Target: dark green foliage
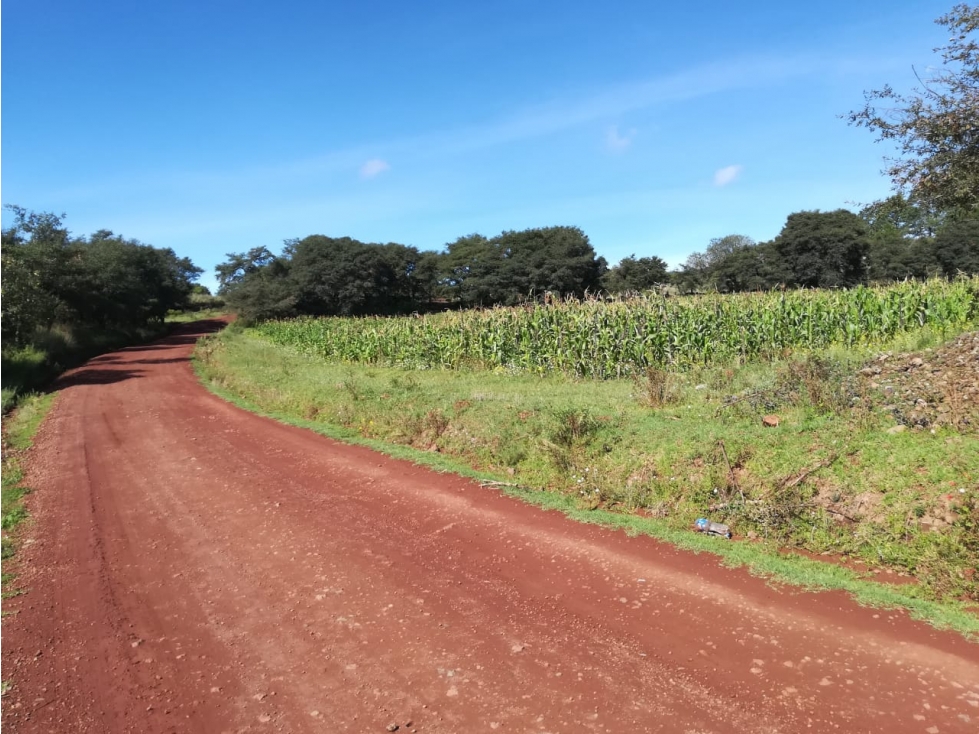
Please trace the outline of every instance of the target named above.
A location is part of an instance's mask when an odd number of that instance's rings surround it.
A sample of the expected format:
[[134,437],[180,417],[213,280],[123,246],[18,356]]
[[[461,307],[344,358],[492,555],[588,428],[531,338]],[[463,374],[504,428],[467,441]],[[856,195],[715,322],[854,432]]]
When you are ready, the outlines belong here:
[[970,274],[979,273],[979,217],[950,222],[935,236],[933,251],[935,259],[945,275],[951,277],[961,273]]
[[393,243],[381,245],[364,243],[348,238],[331,238],[315,234],[300,241],[290,248],[290,276],[297,297],[296,307],[299,312],[314,315],[350,315],[406,313],[414,310],[427,287],[416,283],[415,273],[422,254],[415,248]]
[[3,412],[12,407],[24,393],[42,388],[64,370],[109,349],[120,347],[160,335],[168,311],[187,307],[194,283],[201,270],[169,249],[156,248],[100,230],[88,238],[70,236],[60,216],[11,206],[15,219],[14,225],[2,233],[2,262]]
[[[265,247],[256,247],[245,253],[229,253],[227,262],[220,264],[215,268],[219,285],[219,293],[222,293],[241,283],[249,276],[259,271],[277,260],[276,256]],[[296,241],[287,241],[287,247],[293,245]]]
[[934,212],[916,201],[898,193],[886,199],[869,204],[861,209],[859,215],[868,226],[869,246],[867,265],[867,278],[873,282],[881,282],[914,278],[926,278],[939,273],[939,267],[934,258],[933,245],[933,235],[947,217],[943,214]]
[[435,275],[433,253],[420,253],[416,248],[397,244],[366,244],[350,238],[332,238],[321,235],[313,235],[300,240],[288,241],[282,255],[277,257],[265,248],[256,248],[246,253],[229,255],[229,261],[217,267],[221,295],[248,322],[301,314],[322,315],[408,314],[430,299]]
[[675,277],[675,282],[681,291],[688,293],[709,291],[736,292],[768,289],[780,282],[770,253],[751,238],[743,235],[734,234],[712,239],[705,252],[692,252]]
[[288,242],[280,257],[263,248],[228,256],[228,261],[217,268],[221,295],[247,322],[297,315],[384,315],[405,314],[447,305],[484,306],[516,303],[526,298],[550,293],[579,296],[598,289],[605,266],[579,228],[554,227],[504,233],[491,240],[474,234],[449,244],[445,253],[421,252],[416,248],[395,243],[379,244],[365,243],[349,238],[331,238],[319,234]]
[[611,293],[633,293],[651,290],[668,282],[669,278],[666,261],[655,256],[636,259],[636,255],[631,255],[606,272],[602,279],[602,287]]
[[100,230],[89,238],[72,238],[62,224],[62,217],[45,213],[40,215],[12,205],[16,224],[3,232],[2,271],[3,288],[2,327],[5,345],[24,345],[39,331],[50,330],[55,324],[68,329],[140,329],[152,323],[161,324],[167,312],[185,305],[191,293],[192,283],[202,271],[185,258],[178,258],[172,250],[156,248]]
[[866,277],[866,259],[869,249],[869,234],[865,222],[852,212],[841,209],[831,212],[807,211],[791,214],[774,244],[789,277],[789,285],[809,288],[850,287],[863,282]]
[[790,281],[791,277],[780,254],[776,248],[774,242],[746,245],[735,250],[713,267],[712,278],[717,290],[725,293],[768,290]]
[[461,302],[474,304],[491,303],[502,294],[503,286],[501,274],[503,264],[496,245],[480,234],[472,234],[460,238],[447,245],[445,254],[439,257],[438,278],[445,292]]
[[600,280],[607,267],[604,258],[596,258],[596,253],[583,231],[576,227],[551,227],[547,228],[505,232],[496,239],[513,278],[513,286],[524,295],[541,295],[547,292],[562,296],[582,296],[587,291],[596,291],[600,286]]
[[466,306],[512,305],[526,299],[550,293],[562,296],[582,296],[585,292],[598,290],[607,266],[603,258],[598,257],[585,234],[578,227],[551,227],[518,231],[506,231],[491,240],[477,234],[463,237],[448,245],[440,264],[440,281],[446,295]]
[[674,284],[684,293],[715,291],[724,293],[766,290],[779,287],[850,287],[871,282],[879,283],[909,279],[925,279],[938,275],[952,276],[979,272],[977,233],[979,218],[966,216],[959,212],[936,211],[918,200],[899,193],[863,207],[857,216],[843,209],[831,212],[805,211],[791,214],[779,236],[772,242],[756,244],[749,238],[735,234],[712,240],[706,251],[693,253],[679,271],[672,274]]
[[867,205],[860,210],[859,216],[867,223],[871,239],[897,237],[921,240],[931,238],[947,218],[947,214],[929,208],[912,197],[907,197],[901,192],[884,199]]

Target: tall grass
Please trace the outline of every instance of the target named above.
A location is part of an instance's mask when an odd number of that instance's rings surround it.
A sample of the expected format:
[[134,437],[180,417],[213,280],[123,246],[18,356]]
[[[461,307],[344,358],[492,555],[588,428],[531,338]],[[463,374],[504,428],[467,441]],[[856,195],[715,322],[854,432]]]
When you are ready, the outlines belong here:
[[257,330],[273,343],[295,347],[303,353],[333,361],[408,367],[416,369],[448,368],[497,369],[543,374],[554,370],[577,376],[604,379],[642,374],[651,366],[679,370],[697,366],[778,356],[790,349],[819,349],[835,345],[848,347],[879,343],[928,325],[941,331],[973,322],[979,317],[979,276],[948,281],[940,279],[833,291],[794,291],[678,298],[649,295],[625,300],[580,300],[409,317],[311,318],[266,322]]

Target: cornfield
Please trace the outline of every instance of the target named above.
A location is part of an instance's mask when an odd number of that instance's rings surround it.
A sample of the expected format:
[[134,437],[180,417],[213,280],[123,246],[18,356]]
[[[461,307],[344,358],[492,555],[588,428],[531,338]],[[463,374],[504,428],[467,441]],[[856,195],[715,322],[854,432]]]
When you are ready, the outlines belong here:
[[652,366],[680,370],[694,366],[776,356],[789,349],[815,349],[835,345],[869,345],[927,326],[942,330],[975,322],[979,316],[979,276],[948,281],[939,279],[833,291],[798,291],[687,297],[640,296],[626,300],[579,300],[408,317],[308,318],[266,322],[255,328],[269,340],[330,361],[397,366],[418,369],[500,369],[538,373],[558,371],[583,377],[604,379],[634,375]]

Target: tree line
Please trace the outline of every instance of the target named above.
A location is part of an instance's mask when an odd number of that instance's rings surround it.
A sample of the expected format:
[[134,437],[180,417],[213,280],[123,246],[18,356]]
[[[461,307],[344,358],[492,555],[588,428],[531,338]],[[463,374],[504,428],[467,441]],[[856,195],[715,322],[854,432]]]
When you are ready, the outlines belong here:
[[930,212],[899,194],[865,207],[857,214],[843,209],[831,212],[806,211],[791,214],[779,235],[770,242],[757,243],[749,237],[732,235],[712,240],[704,252],[694,252],[674,275],[673,282],[681,291],[715,290],[722,292],[756,291],[780,287],[850,287],[869,282],[883,282],[936,276],[953,277],[960,273],[971,274],[979,272],[979,217]]
[[448,244],[443,252],[421,251],[416,247],[395,243],[365,243],[346,237],[337,239],[318,234],[287,242],[278,256],[262,246],[244,253],[228,255],[228,260],[217,267],[219,290],[230,306],[249,321],[303,314],[334,315],[401,314],[450,306],[473,307],[511,304],[546,293],[581,296],[600,287],[607,266],[580,228],[563,226],[504,232],[492,239],[474,233]]
[[2,231],[2,336],[5,347],[27,344],[39,334],[58,326],[70,332],[130,331],[163,322],[168,311],[186,306],[195,282],[203,271],[185,257],[178,257],[171,249],[153,247],[102,229],[87,237],[72,236],[63,224],[63,215],[32,212],[18,206],[8,206],[14,215],[14,225]]
[[675,293],[760,291],[780,287],[850,287],[865,283],[979,272],[979,218],[949,218],[928,213],[899,194],[854,213],[846,210],[797,212],[789,216],[780,234],[770,242],[757,243],[748,236],[730,235],[712,240],[704,252],[694,252],[680,268],[672,271],[660,256],[628,256],[611,268],[579,227],[559,226],[504,232],[491,238],[476,233],[459,238],[437,253],[397,243],[380,244],[318,235],[287,241],[280,255],[262,247],[234,255],[217,267],[220,294],[248,321],[304,315],[394,315],[437,309],[510,305],[550,295],[562,297],[636,292],[659,288]]
[[425,252],[399,243],[375,244],[316,235],[289,242],[278,256],[264,247],[233,255],[217,269],[221,293],[246,320],[306,314],[321,315],[393,314],[449,306],[466,307],[511,304],[552,293],[567,297],[599,292],[620,293],[666,287],[676,292],[765,290],[777,287],[850,287],[863,283],[979,272],[979,45],[979,7],[959,3],[936,21],[951,36],[941,52],[942,66],[929,68],[919,87],[902,96],[888,86],[865,93],[865,106],[844,116],[850,124],[873,131],[880,141],[894,144],[902,156],[887,161],[886,171],[897,193],[858,211],[803,211],[790,214],[778,237],[762,244],[738,233],[715,239],[672,272],[660,256],[628,257],[612,267],[596,254],[586,235],[577,227],[553,227],[504,232],[491,239],[478,234],[461,237],[438,252]]

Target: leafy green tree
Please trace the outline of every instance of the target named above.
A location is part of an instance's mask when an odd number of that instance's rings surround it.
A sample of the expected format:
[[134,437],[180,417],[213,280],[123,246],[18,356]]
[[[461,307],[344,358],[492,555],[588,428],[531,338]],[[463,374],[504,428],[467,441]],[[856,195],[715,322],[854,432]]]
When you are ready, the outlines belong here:
[[[257,272],[278,259],[269,249],[263,246],[254,248],[245,253],[229,253],[225,256],[229,259],[215,268],[219,287],[218,291],[219,295],[223,295],[251,275]],[[287,249],[299,240],[290,240],[285,242]]]
[[668,282],[669,278],[667,263],[661,258],[656,256],[637,258],[634,254],[622,259],[616,266],[609,269],[602,278],[602,286],[611,293],[641,292],[653,289]]
[[[718,280],[719,270],[722,263],[735,254],[755,245],[755,241],[746,235],[733,234],[711,240],[705,252],[693,252],[686,260],[676,278],[678,287],[685,292],[709,290],[728,290],[730,285]],[[731,275],[729,266],[725,277],[730,281]],[[747,257],[743,255],[738,259],[743,262]]]
[[387,312],[394,313],[403,313],[412,312],[431,299],[434,290],[436,266],[436,254],[431,252],[420,252],[417,248],[396,243],[389,243],[379,246],[382,260],[393,274],[386,294]]
[[946,214],[932,210],[912,197],[908,197],[902,192],[897,192],[888,198],[868,204],[860,210],[859,215],[867,224],[871,238],[887,238],[898,236],[903,238],[926,239],[932,237],[948,218]]
[[514,304],[524,299],[542,295],[548,292],[564,296],[581,296],[587,291],[598,291],[607,265],[604,259],[597,256],[586,235],[578,227],[550,227],[517,231],[507,231],[491,239],[475,234],[463,237],[448,245],[440,263],[440,283],[445,294],[467,306],[486,306],[498,304]]
[[875,202],[862,208],[858,215],[867,223],[869,236],[868,267],[868,279],[877,282],[927,277],[936,273],[940,269],[933,255],[933,238],[935,233],[949,217],[932,211],[912,198],[906,197],[901,191],[883,200]]
[[952,277],[960,273],[969,274],[979,274],[979,218],[951,221],[936,236],[934,242],[934,256],[943,273],[948,277]]
[[514,303],[523,297],[552,293],[561,296],[582,296],[589,291],[597,291],[601,284],[601,277],[607,268],[606,260],[597,256],[588,238],[580,228],[564,226],[503,232],[496,240],[506,263],[505,271],[510,278],[512,291],[506,302]]
[[438,279],[443,295],[467,305],[482,305],[494,303],[500,296],[503,287],[499,280],[499,274],[503,267],[502,258],[496,245],[482,235],[474,233],[459,238],[446,246],[446,251],[439,259],[439,270]]
[[849,211],[841,209],[832,212],[804,211],[791,214],[773,244],[788,277],[788,285],[806,287],[847,287],[857,285],[866,279],[867,269],[866,260],[869,250],[869,235],[866,223],[861,218]]
[[780,255],[773,241],[759,244],[746,244],[732,251],[712,267],[712,280],[719,292],[765,291],[774,288],[790,279]]
[[14,214],[14,224],[2,232],[2,332],[5,341],[24,342],[37,330],[50,328],[54,323],[69,318],[69,309],[58,286],[67,280],[73,264],[70,250],[71,242],[68,231],[63,224],[63,215],[30,212],[22,207],[11,205],[7,207]]
[[564,295],[581,295],[590,290],[597,290],[606,267],[604,259],[597,257],[586,235],[575,227],[555,227],[503,233],[491,240],[474,234],[449,244],[443,255],[396,243],[376,244],[319,235],[288,241],[280,257],[263,248],[228,255],[228,260],[217,267],[221,296],[248,321],[293,314],[338,315],[395,314],[428,309],[437,295],[467,306],[515,303],[524,298],[549,292]]
[[947,45],[933,50],[942,54],[942,68],[920,80],[920,86],[907,95],[898,94],[890,85],[865,93],[864,107],[847,115],[850,124],[866,128],[877,134],[878,140],[895,143],[902,157],[888,160],[886,171],[897,188],[913,192],[916,197],[936,210],[970,212],[979,208],[979,69],[979,44],[975,35],[979,26],[979,6],[959,4],[935,22],[951,34]]
[[291,253],[290,274],[298,297],[297,306],[301,312],[316,315],[350,315],[367,313],[371,305],[379,302],[394,276],[378,251],[350,238],[331,238],[321,235],[313,235],[300,240]]
[[252,270],[232,285],[223,286],[219,293],[231,309],[236,312],[244,323],[296,316],[301,313],[297,308],[297,296],[295,287],[289,278],[289,265],[286,259],[274,258],[258,269]]
[[941,269],[934,256],[933,238],[909,238],[893,235],[872,237],[869,243],[867,263],[868,280],[875,282],[882,282],[915,278],[926,278],[936,274]]
[[100,230],[89,238],[72,238],[58,215],[30,212],[20,207],[10,207],[15,217],[14,225],[3,232],[3,336],[17,343],[28,342],[37,331],[49,329],[56,323],[70,328],[83,327],[131,329],[162,321],[168,311],[186,305],[193,283],[202,271],[186,258],[179,258],[172,250],[156,248],[117,236],[108,230]]
[[434,302],[439,292],[438,286],[439,280],[440,254],[432,251],[421,251],[418,256],[410,275],[412,299],[418,307],[425,307]]
[[366,244],[350,238],[331,238],[321,235],[313,235],[298,242],[291,251],[290,276],[296,289],[298,309],[305,314],[329,315],[391,314],[409,312],[418,307],[414,297],[417,290],[414,275],[421,256],[417,249],[398,244]]
[[2,333],[5,343],[22,343],[39,329],[48,327],[54,322],[56,315],[63,306],[59,298],[45,287],[43,265],[35,253],[22,246],[4,243],[0,257],[2,272]]

